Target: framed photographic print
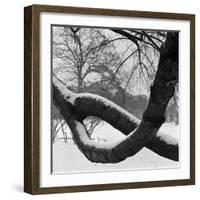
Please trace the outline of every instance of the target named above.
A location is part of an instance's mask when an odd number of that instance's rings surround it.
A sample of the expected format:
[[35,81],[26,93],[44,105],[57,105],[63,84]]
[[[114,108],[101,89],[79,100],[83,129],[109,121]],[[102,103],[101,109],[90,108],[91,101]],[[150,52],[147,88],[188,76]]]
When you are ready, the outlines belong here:
[[88,191],[133,188],[184,185],[190,185],[195,183],[195,16],[191,14],[186,14],[117,10],[39,5],[33,5],[25,8],[24,13],[24,95],[24,191],[33,194]]

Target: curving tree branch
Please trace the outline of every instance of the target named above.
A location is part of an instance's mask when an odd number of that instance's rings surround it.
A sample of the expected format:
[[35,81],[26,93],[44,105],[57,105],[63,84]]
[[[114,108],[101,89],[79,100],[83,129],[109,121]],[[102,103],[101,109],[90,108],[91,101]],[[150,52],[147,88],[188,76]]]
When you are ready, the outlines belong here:
[[[53,80],[53,99],[70,128],[74,137],[76,143],[81,152],[92,162],[111,163],[119,162],[130,156],[134,155],[144,147],[147,147],[160,155],[173,160],[178,160],[178,142],[166,134],[158,132],[159,129],[165,120],[165,111],[169,101],[173,95],[175,90],[174,89],[178,79],[178,33],[168,33],[165,43],[161,46],[160,53],[160,59],[155,79],[152,87],[151,88],[151,93],[148,104],[141,121],[120,107],[108,100],[100,96],[86,93],[80,94],[76,94],[68,90],[66,86],[54,77]],[[122,140],[117,143],[115,143],[108,145],[100,145],[91,140],[83,123],[83,120],[89,116],[96,116],[107,122],[127,136]]]

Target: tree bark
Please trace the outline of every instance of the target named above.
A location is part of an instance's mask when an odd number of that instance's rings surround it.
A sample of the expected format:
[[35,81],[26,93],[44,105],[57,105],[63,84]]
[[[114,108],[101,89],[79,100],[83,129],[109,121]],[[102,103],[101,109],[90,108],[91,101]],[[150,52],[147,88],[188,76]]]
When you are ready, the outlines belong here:
[[[178,142],[166,134],[158,132],[159,129],[165,120],[165,112],[169,101],[173,95],[175,90],[174,89],[178,79],[178,33],[168,33],[165,43],[161,46],[160,53],[160,58],[157,71],[153,85],[151,88],[151,93],[148,104],[141,121],[123,109],[104,98],[99,96],[86,93],[84,94],[76,94],[68,90],[66,86],[54,77],[53,80],[53,99],[70,128],[72,132],[77,145],[80,150],[87,158],[93,162],[110,163],[119,162],[130,156],[134,155],[144,147],[147,147],[160,155],[173,160],[178,160]],[[89,116],[96,116],[107,122],[127,136],[122,140],[117,143],[108,145],[100,145],[91,140],[88,135],[85,127],[82,121]]]

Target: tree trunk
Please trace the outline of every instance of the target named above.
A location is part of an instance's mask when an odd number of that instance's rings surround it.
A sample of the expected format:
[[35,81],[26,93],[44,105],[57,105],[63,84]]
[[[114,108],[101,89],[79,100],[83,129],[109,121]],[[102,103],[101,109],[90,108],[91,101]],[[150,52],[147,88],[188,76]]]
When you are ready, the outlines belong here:
[[[119,162],[130,156],[134,155],[144,147],[147,147],[160,155],[173,160],[178,160],[178,143],[166,134],[158,132],[159,129],[165,120],[165,112],[169,101],[173,95],[175,90],[174,89],[178,79],[178,33],[168,33],[166,41],[161,47],[158,68],[153,85],[151,88],[151,93],[148,104],[141,121],[117,105],[102,97],[95,95],[86,93],[84,94],[76,94],[70,91],[55,76],[53,79],[53,99],[70,128],[76,141],[77,145],[80,150],[87,158],[93,162],[110,163]],[[107,122],[127,136],[124,140],[108,145],[100,145],[96,143],[88,137],[87,131],[82,121],[89,116],[96,116]]]

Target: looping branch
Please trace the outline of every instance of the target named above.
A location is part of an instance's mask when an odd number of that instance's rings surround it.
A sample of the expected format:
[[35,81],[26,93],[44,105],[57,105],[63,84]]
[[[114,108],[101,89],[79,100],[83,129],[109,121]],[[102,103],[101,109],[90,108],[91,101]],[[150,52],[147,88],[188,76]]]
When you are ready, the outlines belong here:
[[[160,155],[173,160],[178,160],[178,145],[177,141],[166,134],[158,132],[165,119],[165,111],[168,103],[174,93],[174,88],[177,81],[177,69],[174,74],[174,67],[178,68],[178,57],[171,53],[172,50],[178,56],[178,33],[174,34],[169,33],[165,43],[161,48],[159,65],[153,85],[147,108],[144,113],[141,122],[134,116],[105,98],[95,95],[87,93],[80,94],[76,94],[68,90],[65,85],[64,85],[54,77],[53,80],[53,99],[70,128],[71,130],[77,145],[80,150],[87,158],[93,162],[110,163],[119,162],[130,156],[134,155],[144,147],[147,147]],[[95,143],[89,137],[86,129],[82,121],[89,116],[96,116],[107,122],[127,136],[122,140],[117,143],[115,143],[108,145],[99,145]],[[170,82],[170,85],[166,84]]]

